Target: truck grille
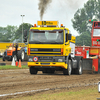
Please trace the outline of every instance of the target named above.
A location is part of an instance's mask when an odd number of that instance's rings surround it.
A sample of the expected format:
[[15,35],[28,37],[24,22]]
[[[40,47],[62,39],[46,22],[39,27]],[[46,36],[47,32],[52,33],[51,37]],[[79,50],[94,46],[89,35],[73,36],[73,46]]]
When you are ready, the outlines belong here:
[[61,49],[53,49],[49,48],[51,49],[39,48],[31,48],[30,50],[30,54],[44,54],[44,55],[46,54],[49,55],[47,54],[52,55],[61,55]]
[[[29,62],[33,62],[34,61],[33,58],[36,57],[38,58],[38,61],[36,62],[42,62],[40,63],[44,62],[42,63],[46,62],[44,63],[53,62],[65,62],[65,57],[63,56],[46,56],[43,55],[39,56],[29,56],[28,60],[29,58]],[[59,59],[62,59],[62,61],[59,61]]]
[[42,62],[53,62],[53,57],[39,57],[39,61]]

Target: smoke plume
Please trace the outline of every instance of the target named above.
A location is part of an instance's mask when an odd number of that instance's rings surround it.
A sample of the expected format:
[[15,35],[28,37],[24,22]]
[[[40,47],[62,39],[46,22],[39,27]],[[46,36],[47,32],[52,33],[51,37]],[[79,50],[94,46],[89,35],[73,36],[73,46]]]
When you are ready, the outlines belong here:
[[53,1],[51,0],[39,0],[39,5],[38,3],[39,7],[38,9],[40,10],[40,15],[41,21],[46,10],[48,5]]

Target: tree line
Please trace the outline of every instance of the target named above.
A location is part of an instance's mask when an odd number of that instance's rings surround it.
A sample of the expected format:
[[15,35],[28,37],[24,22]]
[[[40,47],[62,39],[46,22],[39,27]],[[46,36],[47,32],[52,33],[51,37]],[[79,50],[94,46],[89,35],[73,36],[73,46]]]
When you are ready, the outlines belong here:
[[79,36],[76,37],[76,45],[85,45],[90,46],[91,44],[91,36],[90,35],[92,27],[92,23],[93,22],[89,23],[89,19],[93,19],[95,21],[100,21],[100,0],[88,0],[84,5],[84,7],[79,9],[75,12],[74,17],[71,21],[72,21],[73,28],[79,33]]
[[29,30],[29,29],[32,25],[28,23],[24,23],[20,25],[19,27],[15,26],[7,25],[7,27],[0,27],[0,42],[13,42],[15,40],[19,41],[17,42],[22,42],[22,26],[23,24],[23,30]]

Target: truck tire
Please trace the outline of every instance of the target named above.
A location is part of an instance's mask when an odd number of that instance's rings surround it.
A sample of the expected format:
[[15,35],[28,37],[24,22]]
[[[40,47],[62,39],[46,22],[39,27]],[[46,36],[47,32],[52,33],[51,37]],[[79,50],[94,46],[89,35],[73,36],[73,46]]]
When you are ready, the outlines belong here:
[[6,51],[5,51],[3,55],[3,56],[2,60],[5,61]]
[[66,75],[71,75],[72,69],[72,67],[71,60],[68,60],[68,68],[67,69],[63,69],[63,74]]
[[30,67],[29,70],[30,70],[30,74],[37,74],[37,72],[38,72],[36,68],[32,67]]
[[82,60],[79,60],[78,63],[78,68],[75,69],[75,73],[79,75],[81,75],[83,73]]
[[25,59],[25,51],[23,49],[21,52],[21,60],[24,61]]
[[18,51],[18,60],[21,59],[21,61],[25,61],[25,52],[23,48],[22,47],[20,51]]
[[2,60],[5,61],[5,60],[4,56]]

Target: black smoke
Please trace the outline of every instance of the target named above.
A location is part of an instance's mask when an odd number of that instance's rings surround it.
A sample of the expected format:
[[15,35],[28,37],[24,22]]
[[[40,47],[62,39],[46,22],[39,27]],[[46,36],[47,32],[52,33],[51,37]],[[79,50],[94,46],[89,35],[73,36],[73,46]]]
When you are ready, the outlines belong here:
[[53,0],[39,0],[39,5],[38,3],[39,8],[38,8],[40,11],[40,17],[42,21],[42,19],[44,14],[48,6],[52,1]]

